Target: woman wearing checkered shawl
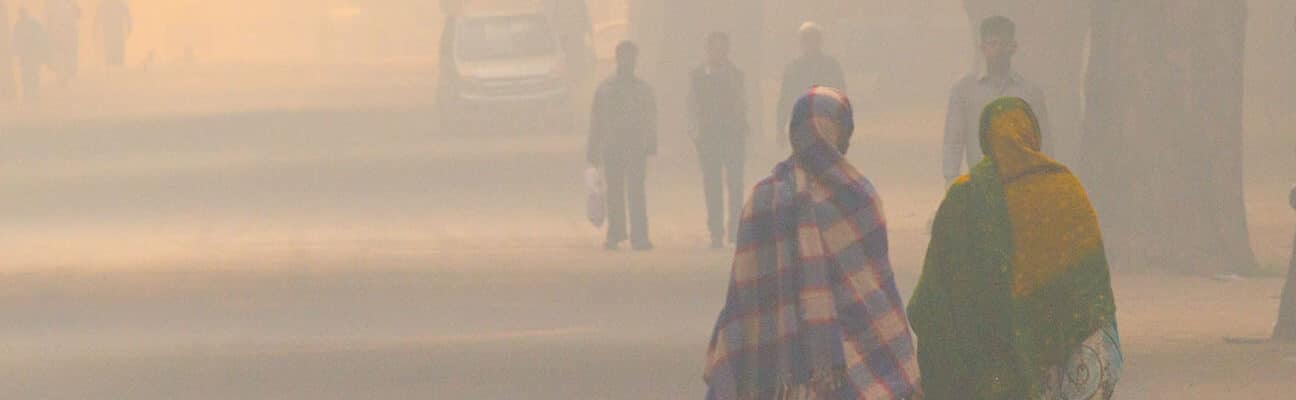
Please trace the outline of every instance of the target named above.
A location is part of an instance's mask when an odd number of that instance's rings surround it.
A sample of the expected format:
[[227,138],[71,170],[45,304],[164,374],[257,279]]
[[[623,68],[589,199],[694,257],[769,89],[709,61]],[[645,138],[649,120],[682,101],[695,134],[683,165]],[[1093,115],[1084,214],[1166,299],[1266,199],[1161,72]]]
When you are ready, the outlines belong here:
[[793,155],[774,169],[773,174],[756,185],[744,210],[726,304],[720,313],[708,352],[705,380],[708,384],[708,400],[885,399],[909,399],[917,395],[918,373],[914,345],[889,263],[887,233],[880,202],[871,184],[843,158],[853,131],[852,108],[844,95],[834,89],[815,87],[796,103],[790,127]]
[[1112,287],[1097,218],[1080,183],[1067,168],[1040,152],[1042,136],[1034,113],[1026,102],[1018,98],[1000,98],[985,108],[981,120],[981,143],[986,157],[967,175],[955,180],[937,214],[922,276],[907,309],[917,337],[924,393],[929,400],[1101,400],[1111,398],[1122,367]]

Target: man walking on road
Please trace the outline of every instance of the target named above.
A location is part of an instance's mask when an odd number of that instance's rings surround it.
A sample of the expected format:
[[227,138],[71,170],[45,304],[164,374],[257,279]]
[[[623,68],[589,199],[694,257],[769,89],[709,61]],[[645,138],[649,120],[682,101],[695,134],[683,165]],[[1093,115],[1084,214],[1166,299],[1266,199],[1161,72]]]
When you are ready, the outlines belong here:
[[[696,147],[702,174],[712,248],[722,248],[726,239],[731,243],[736,243],[736,229],[744,202],[744,172],[746,152],[746,136],[749,132],[743,72],[732,63],[729,57],[730,39],[726,33],[714,32],[707,37],[706,44],[707,61],[692,71],[688,99],[689,133]],[[724,198],[727,187],[728,201],[727,214]]]
[[125,64],[125,48],[127,40],[133,30],[133,17],[128,3],[124,0],[103,0],[99,7],[96,22],[98,33],[102,36],[105,61],[109,67],[119,67]]
[[[980,46],[986,62],[986,69],[984,74],[967,76],[952,88],[948,107],[944,138],[944,150],[943,171],[947,187],[961,174],[965,163],[970,168],[980,162],[983,157],[979,139],[981,114],[988,104],[1001,97],[1017,97],[1026,101],[1035,112],[1042,132],[1046,135],[1051,132],[1045,99],[1042,90],[1012,70],[1012,60],[1017,48],[1015,24],[1006,17],[994,16],[984,20],[980,27]],[[1052,154],[1052,139],[1046,136],[1043,140],[1043,153]]]
[[49,62],[48,38],[45,30],[41,23],[34,18],[25,7],[19,9],[19,16],[14,26],[13,41],[13,46],[18,63],[22,83],[23,97],[29,101],[33,101],[39,98],[42,68]]
[[55,71],[60,85],[64,85],[77,74],[79,67],[79,61],[81,8],[75,0],[46,0],[45,4],[51,51],[51,65]]
[[847,86],[842,68],[838,60],[823,51],[823,29],[815,22],[805,22],[799,30],[801,55],[786,67],[783,74],[780,93],[776,110],[778,117],[778,125],[776,129],[776,140],[781,148],[786,148],[788,144],[786,133],[793,103],[813,86],[822,86],[832,88],[846,94]]
[[657,126],[656,103],[652,88],[635,75],[638,48],[633,42],[625,41],[616,47],[616,73],[598,86],[592,105],[587,154],[589,164],[602,167],[607,185],[608,227],[605,248],[613,251],[627,238],[626,213],[628,204],[631,227],[629,237],[633,249],[641,251],[651,250],[653,246],[649,239],[645,187],[647,157],[655,155],[657,148]]
[[12,32],[10,23],[8,2],[4,0],[0,0],[0,59],[6,62],[0,62],[0,99],[9,99],[14,97],[17,93],[14,76],[14,72],[12,59],[14,58],[13,49]]
[[[1287,281],[1283,291],[1278,320],[1272,338],[1276,341],[1296,342],[1296,239],[1293,239],[1293,247]],[[1296,186],[1293,186],[1289,194],[1289,204],[1296,211]]]

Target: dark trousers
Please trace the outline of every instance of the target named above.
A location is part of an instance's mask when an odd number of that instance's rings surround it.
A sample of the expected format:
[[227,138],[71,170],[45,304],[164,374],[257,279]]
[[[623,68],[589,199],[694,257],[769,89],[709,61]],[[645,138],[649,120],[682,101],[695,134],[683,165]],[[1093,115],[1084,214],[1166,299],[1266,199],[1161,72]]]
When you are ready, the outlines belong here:
[[[729,242],[736,242],[737,229],[744,203],[745,188],[744,183],[745,153],[743,144],[739,143],[730,146],[698,144],[698,152],[703,181],[703,185],[707,212],[707,225],[712,239],[718,241],[725,237],[727,230]],[[728,212],[726,213],[724,197],[726,189],[728,193]]]
[[631,230],[628,238],[635,244],[649,244],[645,188],[646,166],[646,157],[638,156],[611,158],[604,161],[605,180],[607,187],[607,206],[608,220],[607,243],[615,244],[627,240],[626,227],[627,202],[628,204]]

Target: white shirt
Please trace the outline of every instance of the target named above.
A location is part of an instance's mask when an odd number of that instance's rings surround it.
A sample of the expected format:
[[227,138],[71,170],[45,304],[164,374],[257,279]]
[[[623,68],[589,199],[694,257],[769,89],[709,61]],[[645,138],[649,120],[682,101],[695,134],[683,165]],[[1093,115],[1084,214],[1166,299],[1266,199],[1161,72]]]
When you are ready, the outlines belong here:
[[985,107],[1000,97],[1019,97],[1026,101],[1032,108],[1038,120],[1043,140],[1043,150],[1047,155],[1052,153],[1052,141],[1048,139],[1049,129],[1047,107],[1043,90],[1013,72],[1006,80],[995,80],[984,74],[978,76],[970,75],[964,78],[952,88],[947,112],[944,139],[943,173],[946,180],[951,180],[961,175],[965,158],[969,169],[983,158],[979,136],[981,114]]

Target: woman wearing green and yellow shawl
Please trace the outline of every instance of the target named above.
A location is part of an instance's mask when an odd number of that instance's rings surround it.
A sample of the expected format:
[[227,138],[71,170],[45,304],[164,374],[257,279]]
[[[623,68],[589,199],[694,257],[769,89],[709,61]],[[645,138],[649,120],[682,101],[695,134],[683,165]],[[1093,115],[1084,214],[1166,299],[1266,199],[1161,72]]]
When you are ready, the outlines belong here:
[[1003,400],[1110,399],[1122,365],[1110,276],[1096,215],[1078,179],[1064,166],[1041,153],[1042,136],[1031,106],[1020,98],[1001,98],[989,104],[981,116],[980,140],[986,157],[951,186],[937,214],[922,276],[907,310],[917,339],[922,386],[928,400],[965,399]]

